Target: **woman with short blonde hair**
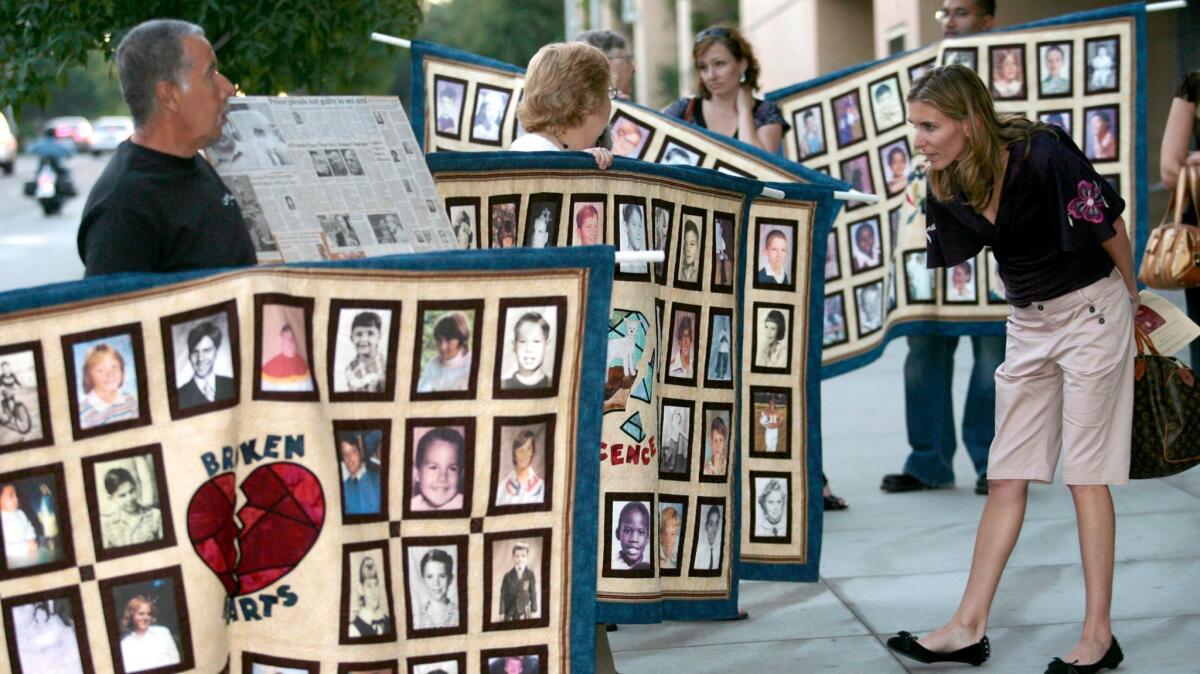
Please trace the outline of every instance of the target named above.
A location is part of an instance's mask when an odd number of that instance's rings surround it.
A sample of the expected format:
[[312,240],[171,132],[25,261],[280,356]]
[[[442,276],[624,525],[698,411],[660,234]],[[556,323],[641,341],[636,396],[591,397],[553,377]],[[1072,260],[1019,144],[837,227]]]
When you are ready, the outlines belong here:
[[585,43],[551,43],[541,48],[531,60],[526,74],[524,96],[516,112],[527,133],[511,143],[510,149],[518,151],[587,151],[595,157],[599,168],[608,168],[613,157],[609,151],[594,146],[607,124],[611,111],[611,99],[616,92],[611,85],[611,71],[608,59],[602,51]]

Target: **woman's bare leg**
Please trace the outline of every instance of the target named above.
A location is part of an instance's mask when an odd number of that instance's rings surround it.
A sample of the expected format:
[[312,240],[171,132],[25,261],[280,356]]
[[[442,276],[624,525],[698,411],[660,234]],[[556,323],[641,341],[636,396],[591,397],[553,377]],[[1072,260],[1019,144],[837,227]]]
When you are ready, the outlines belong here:
[[969,578],[960,605],[948,623],[920,639],[919,643],[927,649],[937,652],[951,652],[978,642],[985,633],[988,616],[1000,578],[1018,538],[1023,522],[1027,498],[1028,480],[989,480],[989,492],[977,534]]
[[1081,664],[1093,664],[1101,659],[1111,644],[1112,637],[1110,612],[1111,606],[1115,548],[1115,513],[1108,485],[1070,485],[1076,511],[1085,583],[1085,618],[1080,639],[1064,660],[1069,663],[1077,661]]

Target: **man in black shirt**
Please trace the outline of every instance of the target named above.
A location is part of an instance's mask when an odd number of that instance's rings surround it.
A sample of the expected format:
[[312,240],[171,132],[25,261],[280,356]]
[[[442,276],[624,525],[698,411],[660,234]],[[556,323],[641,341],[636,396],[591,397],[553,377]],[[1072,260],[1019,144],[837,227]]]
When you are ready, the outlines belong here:
[[228,98],[235,92],[231,82],[218,72],[215,53],[198,25],[170,19],[155,19],[132,28],[117,48],[116,57],[123,93],[135,123],[134,135],[119,147],[89,195],[78,235],[78,249],[86,268],[85,276],[137,271],[160,272],[252,265],[256,262],[255,251],[235,198],[198,151],[220,136]]

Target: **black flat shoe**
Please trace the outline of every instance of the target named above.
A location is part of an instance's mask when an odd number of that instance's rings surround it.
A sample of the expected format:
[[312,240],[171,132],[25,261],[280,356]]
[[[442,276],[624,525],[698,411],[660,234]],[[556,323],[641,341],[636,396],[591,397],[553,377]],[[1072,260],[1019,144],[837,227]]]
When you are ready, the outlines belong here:
[[929,650],[919,644],[916,637],[909,632],[901,631],[897,636],[889,638],[886,645],[891,650],[899,654],[923,663],[952,662],[959,662],[977,666],[982,665],[990,656],[990,643],[986,635],[979,642],[958,650],[947,653],[938,653]]
[[986,475],[984,475],[977,478],[977,481],[974,490],[976,495],[987,495],[989,491],[989,484]]
[[906,473],[885,475],[880,485],[880,489],[889,493],[900,493],[913,491],[937,489],[937,487],[925,484],[915,477]]
[[1092,674],[1105,669],[1116,669],[1124,659],[1123,653],[1114,635],[1111,645],[1105,654],[1098,662],[1088,665],[1081,665],[1076,662],[1068,663],[1056,657],[1048,665],[1045,674]]
[[832,494],[823,496],[824,511],[837,511],[846,510],[849,506],[847,502],[842,498]]

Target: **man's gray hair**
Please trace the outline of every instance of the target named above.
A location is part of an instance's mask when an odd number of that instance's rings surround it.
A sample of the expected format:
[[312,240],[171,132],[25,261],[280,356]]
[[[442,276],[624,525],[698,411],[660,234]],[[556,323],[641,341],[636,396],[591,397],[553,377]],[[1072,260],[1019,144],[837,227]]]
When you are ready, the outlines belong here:
[[598,29],[586,31],[576,36],[575,41],[587,43],[599,49],[609,56],[612,56],[613,52],[627,48],[627,43],[625,38],[619,34],[609,30]]
[[123,96],[129,108],[136,127],[140,128],[152,118],[157,109],[156,88],[160,81],[166,80],[186,87],[186,72],[191,65],[183,47],[183,38],[190,36],[204,36],[204,30],[196,24],[174,19],[154,19],[139,24],[127,33],[118,46],[115,54]]

